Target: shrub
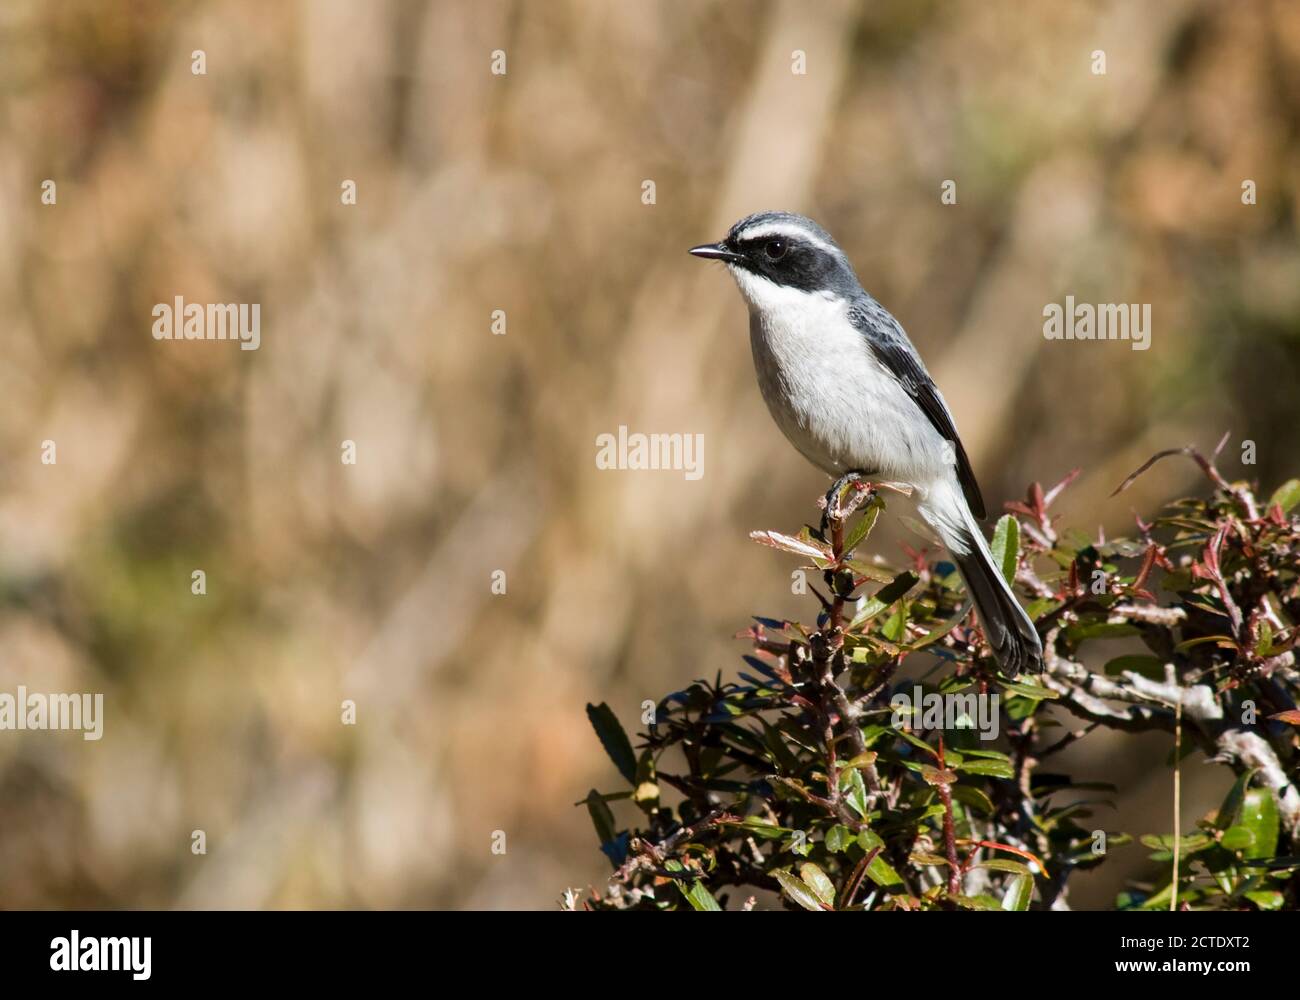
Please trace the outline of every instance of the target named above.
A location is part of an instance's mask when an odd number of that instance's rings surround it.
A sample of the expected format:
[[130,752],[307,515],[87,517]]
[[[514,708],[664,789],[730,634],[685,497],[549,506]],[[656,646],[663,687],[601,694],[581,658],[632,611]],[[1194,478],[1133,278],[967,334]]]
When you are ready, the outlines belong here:
[[[591,909],[713,909],[755,905],[756,893],[777,893],[785,905],[810,909],[1034,909],[1065,907],[1070,876],[1104,863],[1108,849],[1130,838],[1095,826],[1092,808],[1114,788],[1041,769],[1062,749],[1102,728],[1123,734],[1165,732],[1176,802],[1180,760],[1196,750],[1237,776],[1221,808],[1188,830],[1140,838],[1165,874],[1154,884],[1121,893],[1119,909],[1296,909],[1300,795],[1295,788],[1300,675],[1294,651],[1300,621],[1300,481],[1292,480],[1261,502],[1247,483],[1226,483],[1210,459],[1182,448],[1211,480],[1209,498],[1173,502],[1149,524],[1138,518],[1134,538],[1091,538],[1078,531],[1059,532],[1051,508],[1075,474],[1045,492],[1036,482],[995,525],[993,552],[1025,597],[1044,641],[1046,672],[1008,680],[996,670],[952,563],[907,550],[909,565],[893,568],[861,554],[886,506],[887,484],[851,484],[827,499],[819,526],[793,536],[755,531],[752,538],[801,559],[824,586],[808,586],[820,609],[814,625],[758,618],[746,633],[754,648],[735,680],[700,680],[660,701],[636,749],[607,705],[588,706],[588,716],[627,787],[585,799],[603,851],[615,868],[607,887],[564,905]],[[922,652],[936,663],[919,690],[895,676],[904,657]],[[1131,637],[1144,651],[1107,659],[1103,639]],[[984,737],[971,724],[986,709]]]

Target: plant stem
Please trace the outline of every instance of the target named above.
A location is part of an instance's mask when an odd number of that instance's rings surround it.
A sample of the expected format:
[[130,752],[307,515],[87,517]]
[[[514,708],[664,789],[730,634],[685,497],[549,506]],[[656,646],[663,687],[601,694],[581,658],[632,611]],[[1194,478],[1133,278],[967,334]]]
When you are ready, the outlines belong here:
[[[938,793],[944,808],[943,828],[946,854],[949,865],[948,891],[950,895],[959,895],[961,891],[961,870],[956,848],[951,792],[946,781],[940,781],[937,785]],[[946,770],[944,743],[942,733],[940,733],[938,744],[938,764],[940,772]]]

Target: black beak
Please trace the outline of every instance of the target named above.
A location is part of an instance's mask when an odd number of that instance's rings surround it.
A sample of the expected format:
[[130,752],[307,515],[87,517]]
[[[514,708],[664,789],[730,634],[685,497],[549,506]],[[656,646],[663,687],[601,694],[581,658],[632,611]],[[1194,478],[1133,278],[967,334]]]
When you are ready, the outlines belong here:
[[743,255],[727,249],[723,244],[703,244],[690,249],[690,254],[707,259],[715,259],[730,262],[740,261],[744,259]]

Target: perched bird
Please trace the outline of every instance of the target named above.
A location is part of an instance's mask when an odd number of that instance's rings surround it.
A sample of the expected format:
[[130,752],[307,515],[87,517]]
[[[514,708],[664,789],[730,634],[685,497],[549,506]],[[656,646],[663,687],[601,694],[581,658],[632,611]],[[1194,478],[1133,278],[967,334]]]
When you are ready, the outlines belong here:
[[1043,671],[1041,643],[1034,626],[994,562],[978,522],[985,517],[984,502],[949,409],[913,345],[897,320],[861,286],[849,259],[824,229],[808,218],[787,212],[762,212],[737,221],[723,241],[691,248],[694,256],[725,262],[749,308],[751,347],[761,394],[781,431],[809,461],[837,479],[837,486],[851,479],[906,482],[913,488],[919,514],[936,532],[958,566],[997,661],[1007,675]]

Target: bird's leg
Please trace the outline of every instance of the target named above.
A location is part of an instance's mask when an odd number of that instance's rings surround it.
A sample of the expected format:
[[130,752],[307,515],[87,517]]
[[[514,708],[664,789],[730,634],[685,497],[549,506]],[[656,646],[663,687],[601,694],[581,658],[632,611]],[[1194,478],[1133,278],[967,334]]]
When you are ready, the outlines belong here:
[[856,509],[857,504],[853,504],[846,513],[841,504],[841,495],[848,484],[859,484],[859,489],[871,490],[870,484],[864,481],[866,473],[854,470],[847,472],[838,478],[825,495],[822,505],[823,513],[820,528],[824,540],[833,520],[840,520],[852,513],[852,509]]
[[[865,473],[858,471],[849,471],[835,481],[823,500],[823,513],[820,528],[822,539],[835,547],[837,559],[845,557],[849,553],[838,551],[842,541],[843,525],[861,503],[864,496],[870,497],[875,489],[864,479]],[[839,597],[849,597],[852,589],[852,575],[848,575],[848,582],[836,587],[836,573],[827,568],[824,572],[825,583],[829,589]],[[845,486],[853,485],[856,490],[846,504],[841,501]]]

